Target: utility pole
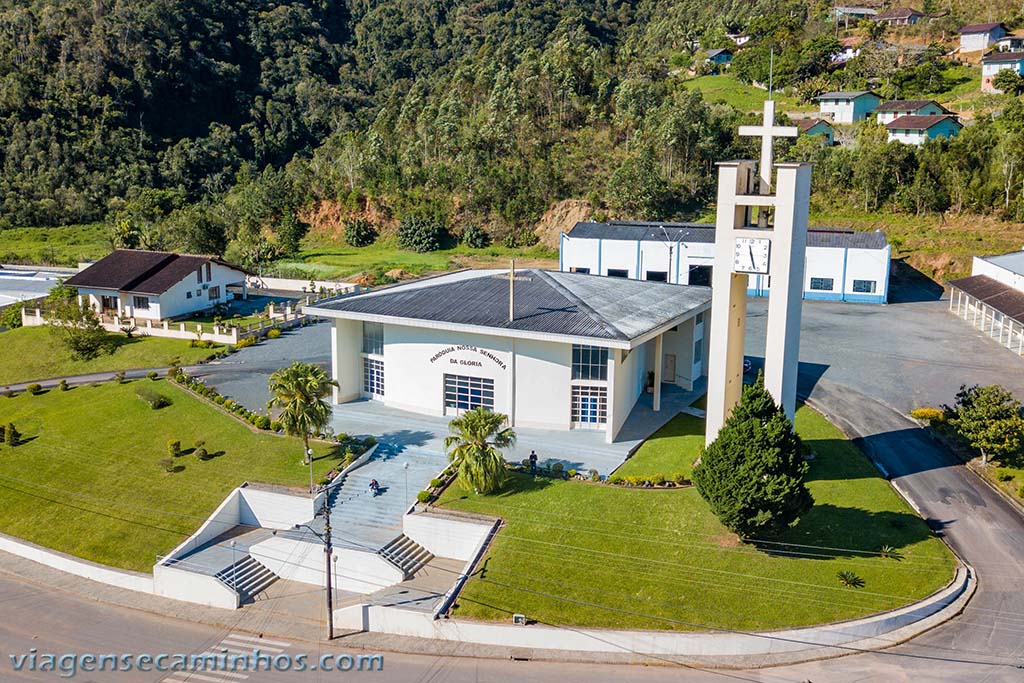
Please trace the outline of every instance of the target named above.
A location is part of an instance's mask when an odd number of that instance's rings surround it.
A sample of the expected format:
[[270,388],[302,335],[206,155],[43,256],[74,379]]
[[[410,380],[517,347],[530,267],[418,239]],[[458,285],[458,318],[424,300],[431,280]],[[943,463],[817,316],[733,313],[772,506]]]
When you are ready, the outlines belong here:
[[324,497],[323,508],[323,514],[325,521],[324,541],[325,555],[325,566],[327,595],[328,627],[328,640],[333,640],[334,636],[333,604],[332,567],[332,537],[330,517],[329,493]]

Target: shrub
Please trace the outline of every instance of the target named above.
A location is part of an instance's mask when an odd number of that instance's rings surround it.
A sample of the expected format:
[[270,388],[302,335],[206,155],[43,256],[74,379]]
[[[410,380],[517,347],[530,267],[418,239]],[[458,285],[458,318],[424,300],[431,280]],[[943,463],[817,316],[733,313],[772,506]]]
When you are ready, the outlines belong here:
[[885,559],[893,559],[898,561],[903,559],[903,555],[892,545],[883,545],[879,551],[879,556]]
[[910,414],[914,419],[930,423],[941,423],[945,422],[945,412],[939,409],[927,407],[913,409]]
[[222,405],[226,402],[226,398],[219,394],[214,397],[213,401],[218,405]]
[[206,449],[201,447],[195,449],[194,454],[199,461],[205,461],[209,459],[209,455]]
[[66,380],[62,378],[58,384],[58,389],[63,392],[68,391],[70,388]]
[[270,423],[270,430],[274,432],[281,432],[283,428],[282,422],[275,420]]
[[267,331],[266,336],[267,339],[275,339],[280,338],[282,332],[280,328],[274,327]]
[[257,341],[255,336],[248,336],[250,337],[245,337],[239,340],[235,346],[236,350],[250,347],[255,345]]
[[5,443],[6,439],[6,434],[7,426],[4,424],[0,424],[0,444]]
[[22,307],[17,305],[11,305],[0,311],[0,327],[5,327],[9,329],[14,329],[22,327],[22,318],[21,313]]
[[561,475],[564,469],[564,465],[560,462],[555,462],[551,468],[553,475],[557,477]]
[[1024,482],[1021,482],[1018,487],[1017,494],[1019,497],[1024,498]]
[[319,487],[325,487],[330,484],[330,477],[326,476],[323,476],[316,482]]
[[688,485],[692,482],[682,473],[677,473],[671,476],[671,480],[675,483],[679,485]]
[[598,470],[594,469],[589,469],[588,474],[590,481],[600,481],[600,476]]
[[5,432],[6,432],[5,439],[7,444],[12,447],[15,447],[21,444],[22,436],[15,426],[13,422],[7,424]]
[[837,573],[837,577],[842,585],[849,588],[859,588],[864,587],[865,581],[855,573],[849,570],[842,570]]
[[398,229],[398,244],[401,249],[422,253],[435,251],[441,248],[441,243],[446,235],[446,230],[444,225],[437,221],[423,216],[407,216],[401,220]]
[[462,241],[465,246],[472,248],[486,248],[490,243],[490,236],[479,224],[471,223],[463,230]]
[[180,456],[181,452],[181,441],[177,439],[171,439],[167,441],[167,446],[168,454],[172,457],[176,457]]
[[136,390],[137,397],[147,403],[152,409],[157,410],[171,405],[170,399],[147,387],[141,387]]
[[802,443],[794,431],[792,423],[764,386],[763,375],[759,374],[754,384],[744,388],[740,401],[735,407],[714,441],[703,451],[700,464],[693,471],[694,484],[713,512],[727,528],[742,537],[760,537],[779,533],[788,528],[814,504],[804,480],[809,467],[801,455]]
[[575,478],[577,474],[577,470],[575,469],[569,469],[568,472],[568,477],[571,479]]
[[199,449],[205,445],[205,440],[201,439],[195,441],[194,446],[195,449]]
[[254,424],[258,429],[265,430],[269,430],[271,427],[271,421],[269,417],[265,415],[259,415],[256,419]]
[[224,408],[230,411],[234,411],[238,406],[237,402],[232,399],[226,399],[223,405]]
[[429,486],[434,489],[438,488],[443,484],[443,480],[441,479],[436,478],[431,480]]
[[1007,482],[1012,481],[1015,477],[1015,473],[1001,468],[997,471],[996,476],[997,480],[1001,482]]
[[378,235],[377,231],[373,224],[368,220],[363,218],[355,218],[345,222],[344,233],[345,241],[350,245],[354,247],[363,247],[371,245],[376,239]]
[[622,475],[614,474],[607,478],[607,483],[614,485],[620,485],[624,484],[624,478]]
[[158,373],[154,371],[150,371],[146,375],[148,379],[153,380],[155,381],[158,377]]
[[42,386],[37,383],[33,383],[26,386],[26,391],[32,395],[39,395],[42,391]]
[[374,437],[370,436],[371,437],[366,437],[363,441],[363,446],[368,449],[376,445],[378,441]]
[[655,486],[661,486],[666,482],[666,478],[663,474],[655,474],[648,477],[648,481]]
[[432,494],[428,491],[423,490],[419,492],[416,497],[417,501],[421,503],[428,503],[432,498]]
[[175,471],[176,465],[174,459],[170,458],[163,458],[158,461],[158,463],[167,473],[171,473]]

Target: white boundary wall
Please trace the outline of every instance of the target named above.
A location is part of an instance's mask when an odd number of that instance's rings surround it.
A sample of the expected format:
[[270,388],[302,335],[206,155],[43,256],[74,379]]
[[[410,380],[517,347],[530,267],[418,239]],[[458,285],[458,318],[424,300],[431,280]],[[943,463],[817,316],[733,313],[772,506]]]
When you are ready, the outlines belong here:
[[[324,545],[318,540],[312,542],[280,537],[274,537],[256,544],[250,548],[250,555],[260,563],[283,579],[300,582],[322,587],[326,585]],[[332,571],[332,579],[336,578],[337,589],[364,594],[369,594],[402,582],[405,578],[401,570],[376,553],[335,547],[333,553],[338,558],[336,572]]]
[[403,516],[403,533],[436,556],[468,561],[475,557],[481,545],[489,536],[494,525],[460,520],[440,515],[428,513],[414,513]]
[[[871,647],[881,647],[903,641],[960,611],[974,588],[973,572],[960,566],[953,580],[946,588],[920,601],[900,609],[858,620],[813,627],[757,633],[749,632],[702,632],[694,633],[556,628],[545,626],[517,626],[451,619],[436,619],[431,615],[396,608],[362,604],[335,611],[335,622],[338,627],[406,636],[510,647],[591,652],[647,654],[704,657],[785,654],[871,641]],[[906,633],[910,626],[916,633]]]
[[35,544],[8,536],[0,533],[0,550],[38,563],[66,573],[125,589],[145,593],[154,593],[154,582],[152,577],[143,574],[119,570],[44,548]]

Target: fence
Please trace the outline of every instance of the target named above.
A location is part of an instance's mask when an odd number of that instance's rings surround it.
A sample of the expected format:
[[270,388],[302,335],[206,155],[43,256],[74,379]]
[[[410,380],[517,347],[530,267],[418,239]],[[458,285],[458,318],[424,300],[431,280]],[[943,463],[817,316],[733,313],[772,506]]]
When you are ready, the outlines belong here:
[[[295,305],[289,304],[282,309],[272,303],[268,306],[268,317],[243,326],[229,323],[210,324],[147,320],[140,320],[136,318],[104,315],[100,316],[101,327],[110,332],[116,333],[132,330],[134,335],[173,338],[186,340],[209,341],[214,343],[235,345],[242,339],[255,336],[262,338],[270,328],[287,329],[300,325],[309,317],[303,310],[305,306],[313,304],[330,297],[326,295],[311,294],[305,297]],[[46,312],[42,307],[22,308],[22,322],[24,326],[39,326],[47,324]],[[358,294],[362,289],[356,287],[345,295]]]

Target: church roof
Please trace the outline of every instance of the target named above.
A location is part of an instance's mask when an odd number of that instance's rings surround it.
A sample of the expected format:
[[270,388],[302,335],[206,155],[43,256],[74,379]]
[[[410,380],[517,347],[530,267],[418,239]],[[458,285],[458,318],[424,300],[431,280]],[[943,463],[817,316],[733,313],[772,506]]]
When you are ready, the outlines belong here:
[[[582,222],[576,224],[567,234],[570,239],[595,239],[641,241],[665,241],[667,236],[668,242],[699,243],[713,243],[715,239],[715,225],[700,223],[682,223],[632,222],[624,221],[608,223]],[[866,232],[847,229],[811,227],[808,232],[807,247],[870,249],[885,249],[888,244],[885,234],[879,231]]]
[[447,329],[487,328],[478,331],[486,334],[540,338],[561,337],[584,338],[610,346],[629,348],[646,340],[650,334],[669,328],[707,308],[711,300],[711,288],[533,269],[517,270],[514,288],[515,318],[509,321],[509,290],[508,271],[495,270],[461,271],[392,286],[363,294],[343,296],[305,309],[315,315]]

